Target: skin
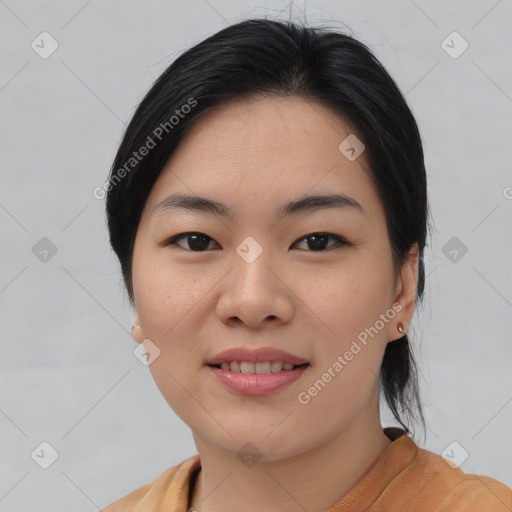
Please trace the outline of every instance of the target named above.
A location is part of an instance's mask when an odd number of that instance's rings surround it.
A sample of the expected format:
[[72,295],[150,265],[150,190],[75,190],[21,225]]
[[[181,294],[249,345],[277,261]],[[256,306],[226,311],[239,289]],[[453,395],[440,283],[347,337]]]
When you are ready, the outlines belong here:
[[[199,116],[158,178],[146,202],[136,236],[132,269],[136,318],[133,335],[137,343],[149,338],[161,351],[150,367],[154,380],[171,407],[192,430],[202,465],[193,493],[192,506],[200,512],[234,510],[241,507],[246,511],[323,511],[338,501],[360,480],[390,443],[379,422],[378,375],[386,344],[401,337],[396,325],[401,321],[406,332],[413,314],[417,288],[418,252],[416,243],[397,277],[394,273],[384,210],[368,170],[365,154],[350,162],[337,147],[350,133],[357,133],[343,117],[319,103],[290,97],[258,97],[226,103]],[[268,396],[240,396],[218,381],[204,361],[227,348],[274,346],[309,361],[310,365],[297,381]],[[305,405],[298,402],[297,394],[308,390],[366,328],[372,325],[395,304],[402,308],[322,390]],[[358,201],[365,210],[327,208],[276,217],[278,206],[312,193],[342,193]],[[233,210],[233,219],[216,214],[179,209],[150,214],[157,203],[176,192],[210,198]],[[190,238],[181,238],[176,245],[163,245],[171,236],[192,231],[203,233],[211,239],[205,251],[192,251]],[[235,250],[247,236],[252,236],[264,251],[249,264]],[[352,245],[341,245],[330,237],[326,248],[318,251],[305,237],[313,233],[330,233],[345,238]],[[243,464],[236,454],[249,441],[261,452],[261,460],[251,468]]]

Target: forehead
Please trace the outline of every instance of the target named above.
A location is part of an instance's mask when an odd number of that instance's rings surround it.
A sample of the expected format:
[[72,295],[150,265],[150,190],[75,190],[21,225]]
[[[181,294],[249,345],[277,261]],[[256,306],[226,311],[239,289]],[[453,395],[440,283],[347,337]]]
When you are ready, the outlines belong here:
[[[356,131],[349,122],[340,114],[316,101],[295,96],[253,96],[248,98],[233,100],[202,113],[197,117],[175,154],[181,153],[180,158],[200,155],[200,148],[195,147],[200,141],[204,146],[204,151],[219,159],[243,152],[244,156],[263,157],[271,153],[275,158],[277,147],[281,152],[288,149],[287,157],[313,156],[319,152],[326,152],[337,155],[339,143]],[[306,137],[310,143],[305,144]]]
[[293,96],[257,97],[229,101],[201,114],[196,119],[163,169],[148,198],[146,209],[152,208],[174,190],[215,198],[221,202],[232,205],[239,201],[246,202],[248,198],[282,203],[289,196],[294,198],[309,192],[334,190],[357,197],[361,203],[376,202],[377,192],[369,172],[365,152],[352,161],[338,147],[349,137],[358,136],[352,125],[340,114],[318,102]]

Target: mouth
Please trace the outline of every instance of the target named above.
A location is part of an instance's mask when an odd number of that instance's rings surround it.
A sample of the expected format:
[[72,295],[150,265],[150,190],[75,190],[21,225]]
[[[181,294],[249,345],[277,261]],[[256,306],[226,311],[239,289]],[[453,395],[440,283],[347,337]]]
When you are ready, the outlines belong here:
[[291,363],[282,361],[268,361],[262,362],[240,361],[225,361],[219,364],[211,364],[207,366],[235,373],[263,375],[285,371],[292,371],[304,367],[310,366],[309,362],[295,365]]
[[311,366],[310,362],[286,352],[270,347],[257,349],[235,348],[222,352],[205,363],[217,380],[230,391],[238,395],[261,396],[273,394],[297,380]]
[[238,395],[253,396],[264,396],[273,394],[290,385],[298,379],[309,367],[310,363],[303,363],[298,365],[288,364],[278,361],[256,363],[243,361],[241,362],[234,361],[218,364],[207,365],[207,366],[216,379],[216,382],[220,382],[226,389]]
[[[309,362],[307,360],[278,349],[271,347],[251,348],[239,347],[226,350],[207,360],[205,364],[209,366],[215,366],[235,372],[240,371],[244,373],[258,373],[257,368],[263,373],[278,372],[282,370],[291,370],[295,366],[299,366]],[[233,369],[230,368],[233,364]]]

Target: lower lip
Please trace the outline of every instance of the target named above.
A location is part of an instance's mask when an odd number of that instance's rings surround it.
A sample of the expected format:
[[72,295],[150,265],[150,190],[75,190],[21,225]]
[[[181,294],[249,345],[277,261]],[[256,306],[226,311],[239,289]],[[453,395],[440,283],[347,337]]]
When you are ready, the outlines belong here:
[[247,374],[239,372],[233,372],[215,367],[209,367],[218,379],[227,387],[235,392],[243,395],[262,396],[269,395],[296,381],[309,366],[302,366],[295,369],[265,374]]

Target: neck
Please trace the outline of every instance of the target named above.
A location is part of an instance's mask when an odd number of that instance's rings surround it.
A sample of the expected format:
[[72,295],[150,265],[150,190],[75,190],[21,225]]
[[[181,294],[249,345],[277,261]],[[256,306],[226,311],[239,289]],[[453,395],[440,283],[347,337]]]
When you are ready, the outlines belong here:
[[235,454],[225,452],[194,435],[201,462],[201,468],[192,495],[192,509],[201,512],[214,512],[241,509],[247,512],[259,511],[282,512],[325,511],[349,492],[377,460],[379,456],[392,442],[383,432],[380,422],[377,394],[372,401],[372,407],[366,407],[338,434],[317,448],[288,459],[268,462],[262,461],[251,467],[245,468]]

